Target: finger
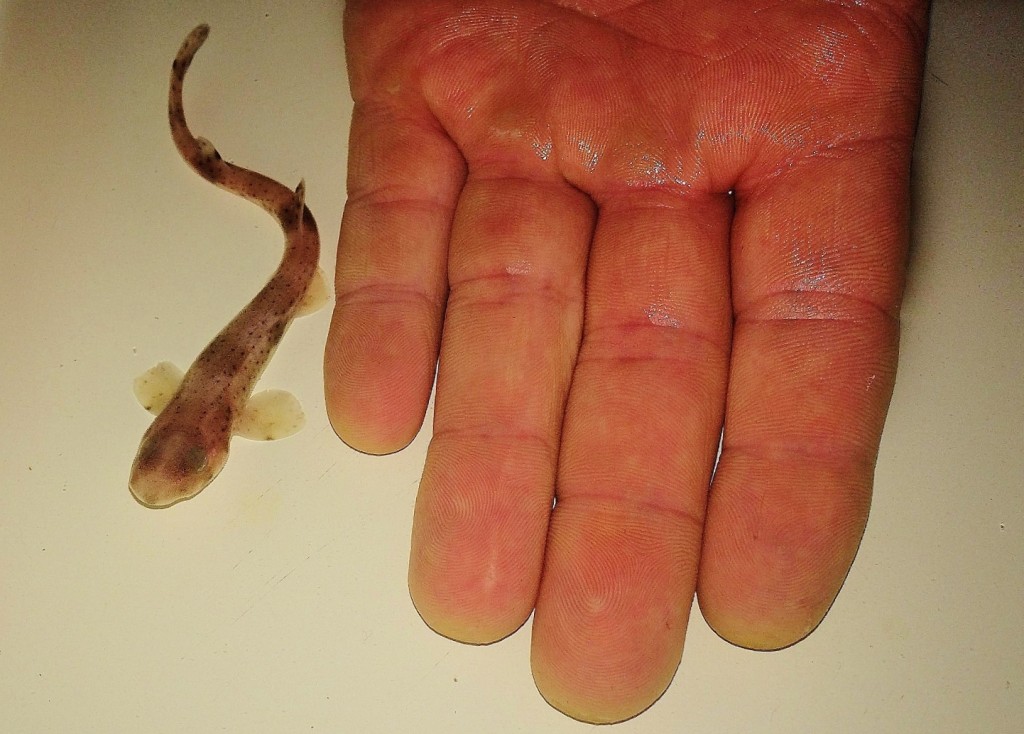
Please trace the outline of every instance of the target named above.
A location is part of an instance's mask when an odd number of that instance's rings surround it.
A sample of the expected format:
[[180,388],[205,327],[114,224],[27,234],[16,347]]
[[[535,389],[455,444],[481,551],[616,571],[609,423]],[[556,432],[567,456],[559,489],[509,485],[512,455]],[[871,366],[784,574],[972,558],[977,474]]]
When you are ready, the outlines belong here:
[[566,412],[554,511],[533,630],[532,665],[537,686],[548,701],[573,717],[594,722],[618,721],[642,711],[665,690],[679,662],[694,589],[706,495],[723,410],[730,325],[727,271],[727,238],[730,204],[727,198],[649,193],[602,202],[588,273],[586,326]]
[[372,454],[396,451],[412,440],[422,423],[435,371],[446,290],[446,256],[452,216],[464,175],[464,163],[456,148],[430,116],[370,101],[355,106],[350,136],[348,198],[341,228],[335,284],[337,296],[325,352],[325,386],[328,414],[335,431],[349,445]]
[[534,605],[551,503],[562,413],[581,328],[585,260],[592,227],[593,206],[588,198],[562,181],[546,181],[470,174],[460,200],[453,232],[449,266],[450,293],[438,375],[433,434],[415,509],[409,581],[413,601],[425,621],[439,633],[468,642],[489,642],[510,634],[524,622]]
[[759,649],[779,648],[801,639],[819,623],[838,592],[855,555],[866,521],[879,439],[894,380],[898,335],[897,319],[907,227],[907,172],[910,152],[885,141],[849,156],[823,157],[757,191],[739,191],[733,250],[733,294],[736,317],[723,448],[711,493],[700,576],[699,599],[704,617],[720,635],[738,644]]

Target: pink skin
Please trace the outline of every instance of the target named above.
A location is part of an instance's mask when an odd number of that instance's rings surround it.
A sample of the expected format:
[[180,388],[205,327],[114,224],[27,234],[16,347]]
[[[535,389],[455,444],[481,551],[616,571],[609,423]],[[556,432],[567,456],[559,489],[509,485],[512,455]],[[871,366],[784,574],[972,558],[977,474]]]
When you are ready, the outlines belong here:
[[207,139],[193,137],[187,125],[182,104],[183,80],[193,58],[209,33],[208,26],[200,25],[187,36],[173,62],[169,95],[169,119],[173,139],[182,157],[203,178],[232,193],[255,202],[278,220],[287,238],[282,261],[265,286],[207,346],[186,373],[176,395],[145,432],[132,468],[129,485],[138,502],[150,507],[166,507],[196,495],[214,479],[226,461],[234,425],[273,352],[296,313],[317,270],[319,255],[319,235],[313,216],[304,203],[304,188],[302,184],[294,191],[265,176],[224,161]]
[[[875,459],[895,372],[908,217],[908,173],[919,98],[927,4],[922,0],[760,2],[753,0],[478,0],[348,0],[345,12],[348,64],[353,100],[347,204],[340,238],[336,308],[326,352],[326,390],[331,421],[343,441],[380,454],[404,447],[420,427],[438,359],[434,430],[415,511],[409,584],[415,606],[430,627],[454,639],[484,644],[514,632],[533,612],[532,672],[543,697],[568,715],[594,722],[620,721],[646,708],[666,689],[678,665],[694,592],[706,620],[723,638],[747,647],[772,650],[798,641],[818,625],[845,579],[866,521]],[[722,460],[711,473],[723,425]]]

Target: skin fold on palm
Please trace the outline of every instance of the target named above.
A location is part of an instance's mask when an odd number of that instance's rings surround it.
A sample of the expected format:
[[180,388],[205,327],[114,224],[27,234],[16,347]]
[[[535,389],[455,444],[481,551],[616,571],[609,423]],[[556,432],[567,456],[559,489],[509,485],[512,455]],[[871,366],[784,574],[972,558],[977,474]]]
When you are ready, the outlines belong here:
[[532,668],[539,691],[554,707],[584,721],[613,722],[634,716],[662,695],[678,666],[694,593],[707,623],[726,640],[754,649],[777,649],[802,639],[822,620],[850,568],[867,519],[875,459],[894,380],[908,220],[908,182],[927,23],[925,2],[869,0],[736,1],[536,0],[349,0],[344,27],[354,111],[351,130],[348,190],[336,274],[337,301],[324,360],[328,410],[338,436],[358,450],[383,454],[403,448],[420,429],[437,367],[433,433],[415,510],[409,583],[416,609],[431,628],[456,640],[486,644],[513,633],[533,612]]

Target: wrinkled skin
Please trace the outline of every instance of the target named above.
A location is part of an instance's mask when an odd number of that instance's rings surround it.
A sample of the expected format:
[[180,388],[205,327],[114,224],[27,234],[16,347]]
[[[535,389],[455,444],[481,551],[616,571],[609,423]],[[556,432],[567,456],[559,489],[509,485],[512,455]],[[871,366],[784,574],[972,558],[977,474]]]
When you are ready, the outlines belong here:
[[[387,453],[405,446],[420,428],[439,356],[433,435],[415,510],[409,583],[415,607],[432,629],[457,640],[484,644],[514,632],[535,609],[531,663],[539,691],[554,707],[583,720],[609,723],[636,715],[665,691],[678,665],[694,592],[706,621],[726,640],[755,649],[777,649],[802,639],[821,621],[844,581],[867,520],[874,464],[894,380],[908,218],[908,168],[918,106],[926,21],[925,3],[872,0],[735,1],[537,0],[349,0],[346,10],[346,41],[353,99],[348,199],[340,238],[336,307],[325,358],[329,415],[341,439],[364,452]],[[723,425],[721,460],[711,478]]]

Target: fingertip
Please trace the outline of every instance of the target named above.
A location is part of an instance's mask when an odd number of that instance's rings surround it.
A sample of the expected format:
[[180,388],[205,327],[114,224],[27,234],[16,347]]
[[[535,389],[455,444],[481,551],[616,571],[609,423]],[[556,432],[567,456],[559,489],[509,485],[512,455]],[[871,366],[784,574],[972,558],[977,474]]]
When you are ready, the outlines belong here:
[[423,421],[414,413],[410,413],[404,421],[396,421],[400,416],[396,413],[382,416],[376,411],[366,411],[337,399],[328,399],[327,415],[332,428],[339,439],[349,447],[359,452],[375,456],[383,456],[403,450],[414,440]]
[[775,609],[769,614],[758,612],[753,614],[727,608],[707,608],[701,603],[701,612],[705,620],[715,633],[724,640],[739,647],[751,650],[767,652],[780,650],[798,643],[812,633],[822,622],[830,606],[831,601],[821,609]]
[[803,640],[821,624],[838,595],[852,565],[866,523],[870,501],[870,477],[859,471],[835,471],[799,459],[793,462],[773,461],[770,474],[761,461],[750,456],[725,450],[711,495],[697,591],[700,611],[711,628],[726,641],[748,649],[766,651],[782,649]]
[[386,317],[387,308],[381,306],[369,319],[365,313],[344,319],[336,309],[324,353],[324,385],[327,414],[333,430],[343,442],[356,450],[375,455],[393,453],[407,446],[415,437],[422,426],[433,381],[437,345],[430,329],[414,329],[415,319],[408,318],[402,323],[402,314],[396,312],[394,320]]
[[[486,644],[502,639],[520,628],[532,612],[537,594],[551,499],[550,456],[534,444],[519,444],[505,437],[488,438],[435,433],[428,454],[414,513],[408,582],[411,598],[420,616],[431,629],[448,638],[472,644]],[[502,453],[508,460],[496,466],[492,458]]]
[[513,607],[495,608],[482,608],[476,599],[465,605],[452,604],[457,595],[438,594],[439,588],[435,585],[424,582],[426,575],[411,567],[409,577],[410,597],[419,616],[428,627],[439,635],[458,642],[475,645],[487,645],[501,640],[511,635],[522,627],[528,617],[530,609],[521,610]]
[[700,536],[690,519],[672,515],[656,515],[589,501],[574,508],[562,506],[553,525],[533,630],[531,665],[536,686],[546,702],[572,718],[595,724],[617,723],[636,716],[654,704],[668,688],[680,663],[693,593],[695,560]]
[[399,452],[408,446],[415,437],[415,430],[409,435],[401,434],[397,435],[375,432],[371,426],[370,430],[357,424],[346,424],[343,419],[331,418],[332,428],[340,440],[355,451],[373,456],[384,456]]
[[[531,662],[532,673],[537,690],[547,703],[564,715],[582,722],[592,724],[616,724],[636,717],[651,707],[665,692],[671,683],[673,675],[669,675],[662,680],[650,680],[650,686],[628,690],[620,690],[616,696],[606,691],[585,690],[569,671],[564,671],[539,662],[534,658]],[[678,665],[678,660],[672,674]]]

